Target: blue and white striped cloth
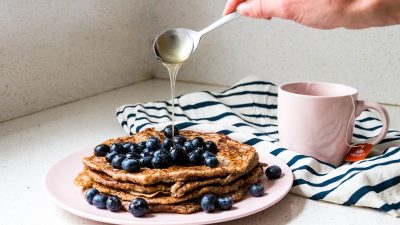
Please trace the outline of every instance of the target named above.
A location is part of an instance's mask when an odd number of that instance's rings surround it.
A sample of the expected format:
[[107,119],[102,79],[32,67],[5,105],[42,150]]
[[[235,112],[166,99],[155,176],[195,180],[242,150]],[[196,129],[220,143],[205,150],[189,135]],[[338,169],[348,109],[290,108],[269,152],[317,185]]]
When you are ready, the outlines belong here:
[[[393,216],[400,217],[400,131],[391,130],[383,141],[375,147],[369,158],[358,162],[337,167],[321,162],[311,157],[305,156],[279,146],[277,126],[277,88],[274,84],[260,80],[255,77],[246,77],[232,87],[220,93],[213,93],[206,91],[187,94],[177,97],[175,101],[175,115],[179,129],[195,129],[202,126],[202,123],[215,124],[215,132],[220,132],[233,137],[236,132],[246,134],[244,143],[258,147],[262,146],[267,151],[285,161],[292,170],[294,175],[294,181],[291,192],[315,200],[321,200],[349,206],[358,206],[375,208],[388,213]],[[117,109],[117,119],[127,134],[132,134],[149,127],[163,127],[171,121],[171,101],[157,101],[141,104],[123,105]],[[362,142],[379,134],[382,125],[376,114],[366,111],[357,118],[353,138],[354,143]]]

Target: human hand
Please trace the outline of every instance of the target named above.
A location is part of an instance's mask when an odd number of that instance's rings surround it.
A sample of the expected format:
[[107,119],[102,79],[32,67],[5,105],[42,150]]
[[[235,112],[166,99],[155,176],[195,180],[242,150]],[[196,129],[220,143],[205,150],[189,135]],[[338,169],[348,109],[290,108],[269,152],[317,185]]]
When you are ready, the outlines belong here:
[[320,29],[331,29],[341,27],[352,29],[359,29],[374,26],[383,26],[396,24],[400,24],[400,1],[386,0],[371,0],[369,1],[359,0],[272,0],[228,0],[224,12],[224,16],[236,10],[241,15],[254,18],[264,18],[269,19],[273,17],[277,17],[294,21],[307,26]]

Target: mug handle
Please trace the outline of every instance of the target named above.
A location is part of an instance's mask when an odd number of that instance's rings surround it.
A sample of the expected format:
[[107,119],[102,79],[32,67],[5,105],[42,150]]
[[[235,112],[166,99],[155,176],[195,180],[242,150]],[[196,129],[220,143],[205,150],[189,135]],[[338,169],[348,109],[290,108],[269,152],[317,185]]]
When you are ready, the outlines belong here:
[[382,129],[380,134],[371,141],[370,140],[370,144],[375,145],[382,141],[383,139],[386,135],[387,134],[390,121],[388,113],[386,109],[381,105],[375,102],[365,101],[360,101],[362,100],[358,101],[357,100],[357,105],[356,110],[355,117],[358,117],[364,110],[369,109],[373,109],[377,111],[380,114],[382,122]]

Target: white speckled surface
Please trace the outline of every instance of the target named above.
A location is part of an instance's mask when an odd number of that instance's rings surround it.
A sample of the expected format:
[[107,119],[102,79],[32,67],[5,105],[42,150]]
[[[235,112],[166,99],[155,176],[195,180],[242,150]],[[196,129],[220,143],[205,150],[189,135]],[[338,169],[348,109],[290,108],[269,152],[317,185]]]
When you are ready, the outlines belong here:
[[[167,99],[170,93],[168,80],[150,80],[140,83],[57,107],[0,124],[0,176],[1,180],[0,193],[2,193],[0,208],[0,224],[15,225],[27,224],[54,225],[79,224],[94,225],[99,223],[78,217],[64,211],[55,205],[46,194],[44,186],[44,176],[51,165],[71,153],[89,146],[93,146],[107,138],[124,135],[115,117],[115,108],[122,104]],[[295,225],[335,225],[340,224],[363,225],[395,225],[399,224],[399,220],[384,213],[369,209],[342,206],[321,202],[313,201],[294,195],[290,194],[271,208],[252,216],[223,224],[228,225],[282,225],[286,224]],[[177,87],[177,94],[201,90],[215,91],[225,89],[220,86],[202,85],[178,82]],[[390,116],[394,119],[391,127],[400,128],[400,107],[389,107]]]
[[[182,66],[178,79],[213,84],[231,84],[247,75],[256,75],[264,79],[278,84],[293,81],[303,81],[307,80],[336,82],[354,86],[359,89],[362,98],[392,104],[400,104],[400,90],[398,86],[400,82],[400,25],[382,28],[373,28],[364,30],[352,31],[343,29],[331,30],[318,30],[305,27],[292,22],[275,19],[271,21],[261,19],[255,20],[241,18],[204,36],[197,51],[187,63]],[[154,25],[150,29],[155,32],[174,27],[184,27],[198,30],[203,28],[220,17],[226,0],[213,1],[195,0],[188,1],[172,0],[165,0],[158,3]],[[167,77],[163,67],[159,65],[155,65],[157,77]]]
[[63,1],[40,0],[36,1],[23,1],[3,0],[0,5],[0,121],[2,121],[74,100],[130,84],[150,77],[149,68],[144,61],[148,58],[153,59],[150,49],[151,41],[147,42],[145,31],[149,21],[147,16],[150,5],[145,1],[136,0],[106,1],[108,0],[90,1],[69,0]]

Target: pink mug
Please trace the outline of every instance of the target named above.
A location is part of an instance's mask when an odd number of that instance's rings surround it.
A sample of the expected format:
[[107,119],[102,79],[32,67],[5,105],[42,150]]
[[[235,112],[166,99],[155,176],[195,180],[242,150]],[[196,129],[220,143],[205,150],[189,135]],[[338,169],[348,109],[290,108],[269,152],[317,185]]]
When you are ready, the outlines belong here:
[[278,124],[280,144],[284,147],[306,155],[314,157],[320,160],[337,166],[341,165],[345,156],[350,148],[351,141],[355,120],[364,110],[369,108],[377,111],[381,116],[383,125],[380,134],[368,143],[375,145],[380,142],[387,134],[389,122],[389,117],[385,108],[378,103],[358,100],[358,91],[354,88],[339,84],[316,82],[299,82],[285,84],[280,86],[278,92]]

